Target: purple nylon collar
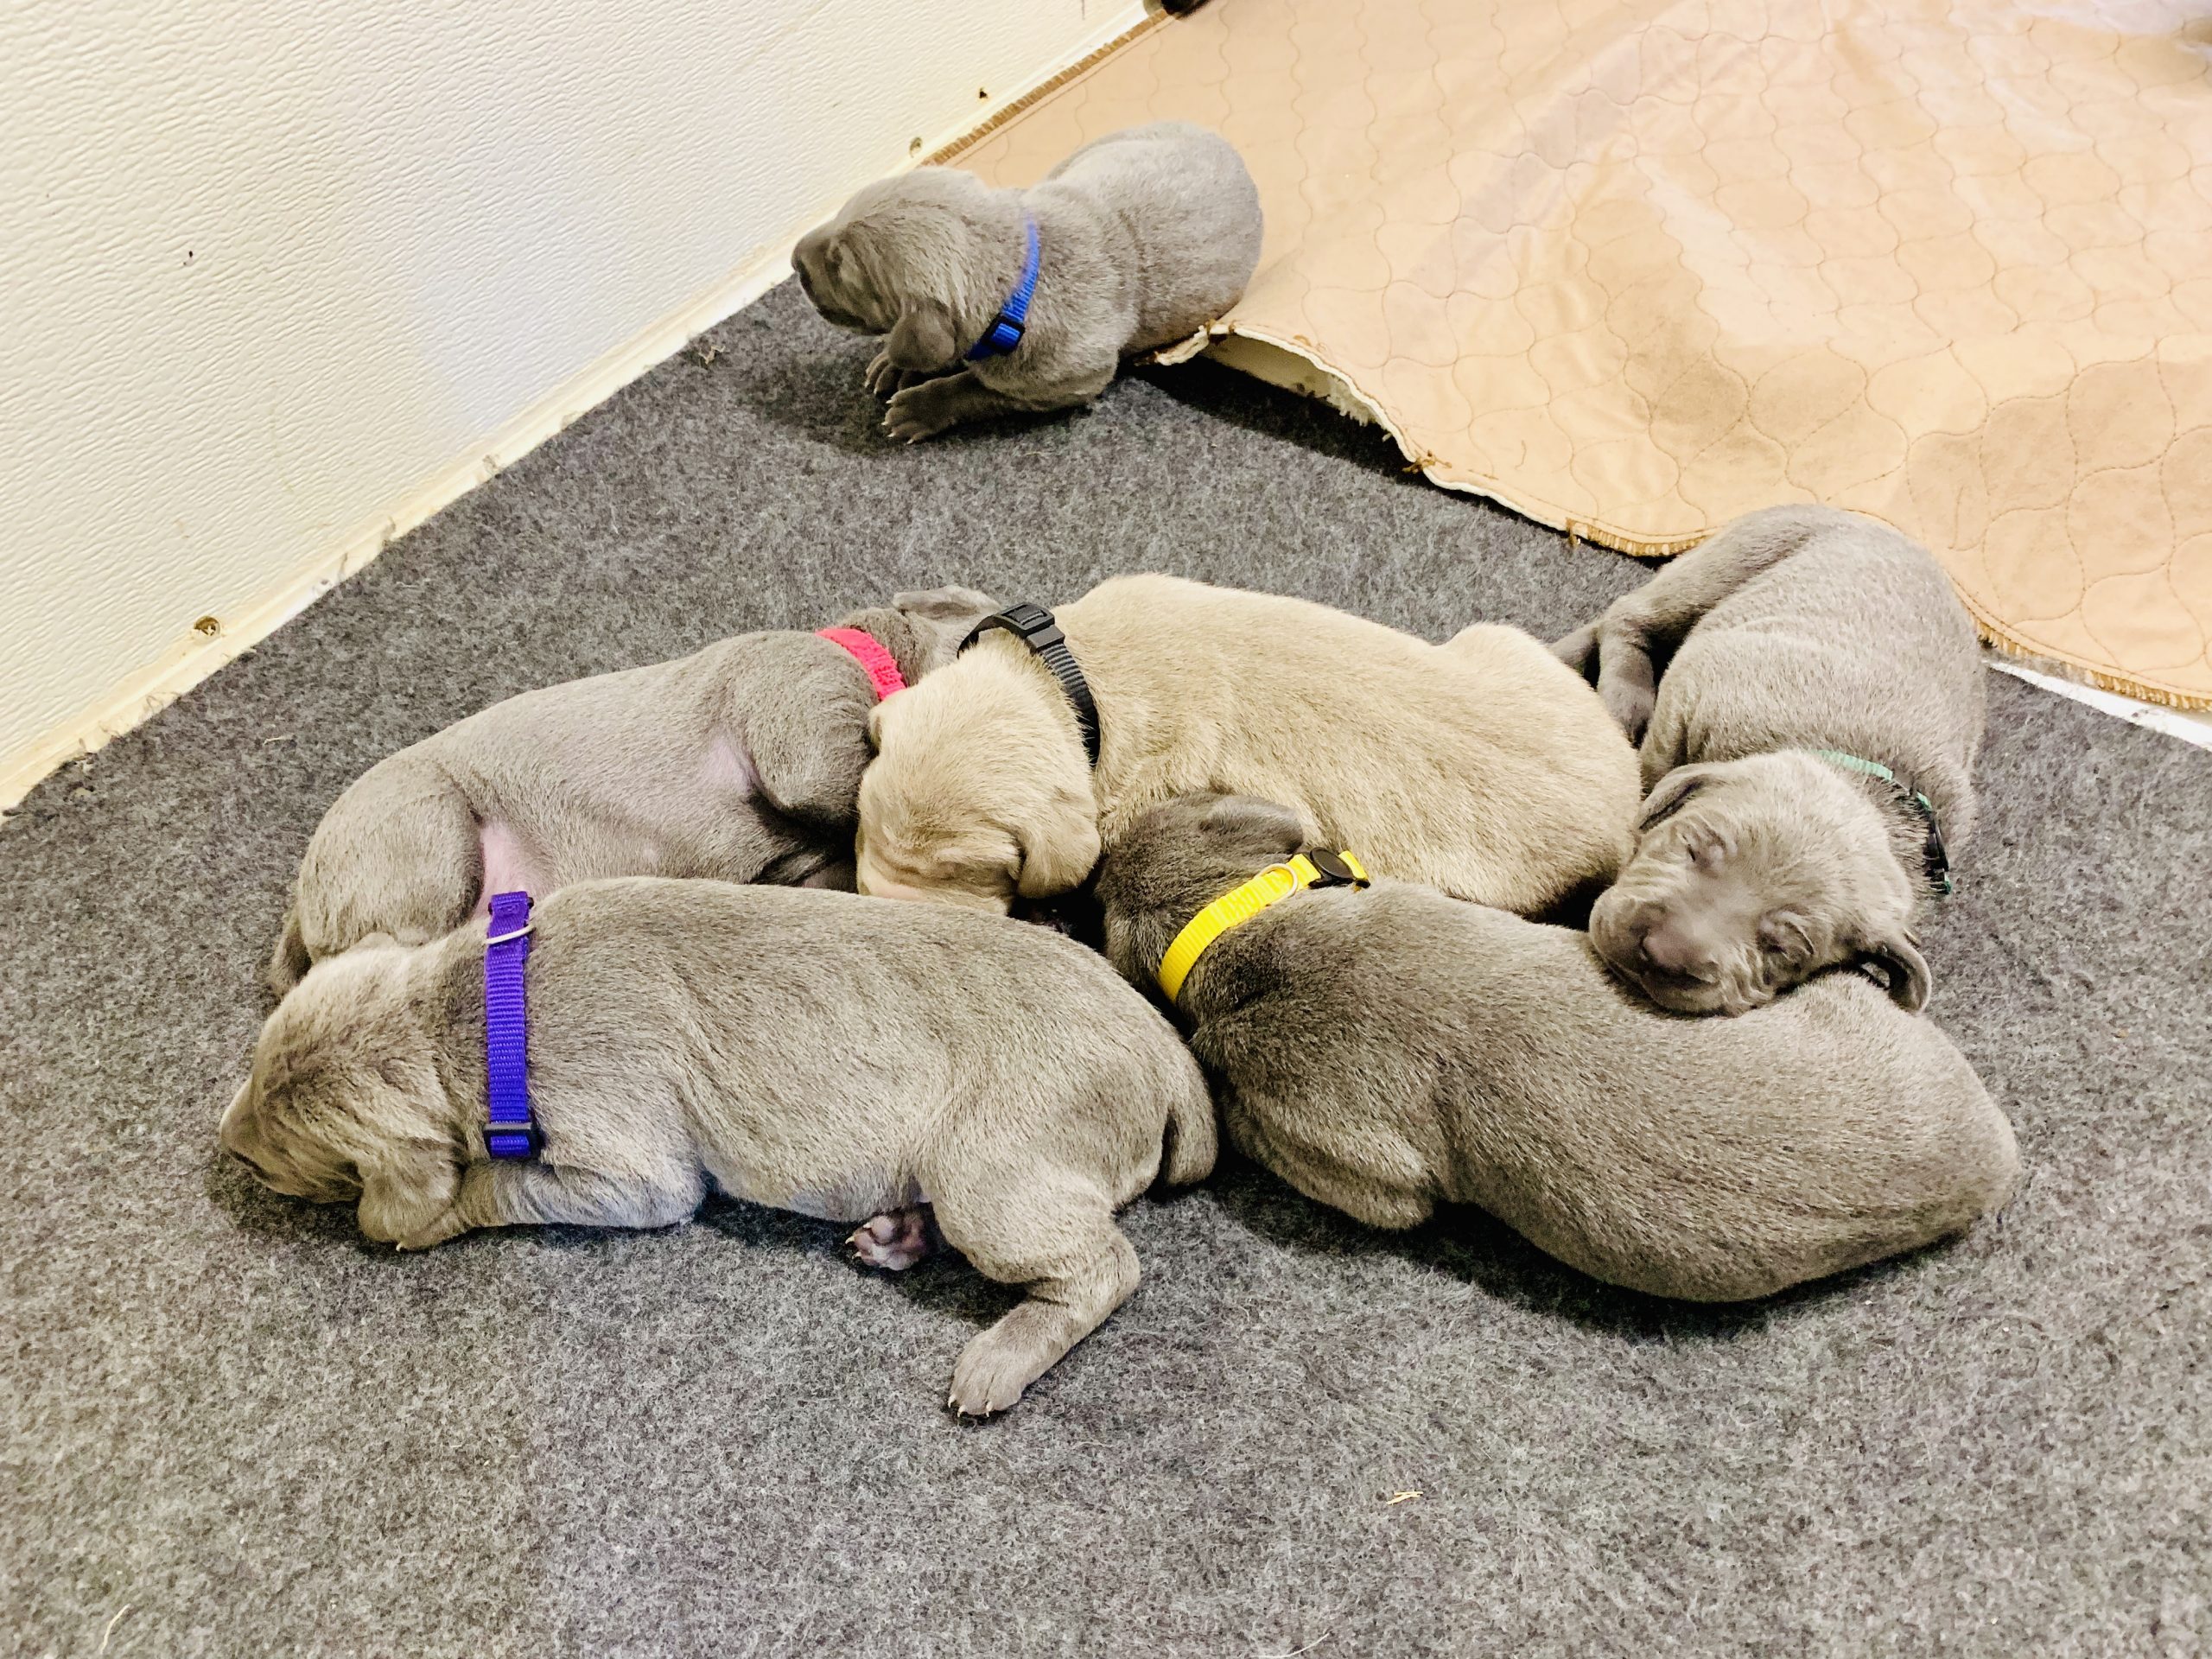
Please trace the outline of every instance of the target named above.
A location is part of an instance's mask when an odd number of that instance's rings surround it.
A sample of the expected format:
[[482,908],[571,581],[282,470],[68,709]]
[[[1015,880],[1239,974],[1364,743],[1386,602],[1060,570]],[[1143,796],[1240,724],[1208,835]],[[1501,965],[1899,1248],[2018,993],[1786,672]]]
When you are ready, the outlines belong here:
[[530,948],[531,899],[526,891],[511,891],[493,896],[483,962],[488,1097],[487,1150],[494,1160],[523,1160],[535,1155],[542,1141],[531,1113],[527,1065],[524,968]]

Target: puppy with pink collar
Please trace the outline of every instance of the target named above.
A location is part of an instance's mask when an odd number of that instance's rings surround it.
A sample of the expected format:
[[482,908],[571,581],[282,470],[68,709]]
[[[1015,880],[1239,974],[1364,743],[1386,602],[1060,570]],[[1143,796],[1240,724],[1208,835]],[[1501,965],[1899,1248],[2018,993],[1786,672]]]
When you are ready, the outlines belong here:
[[545,894],[582,880],[642,874],[850,889],[858,783],[870,756],[866,721],[879,701],[946,661],[994,601],[971,589],[951,588],[895,594],[891,606],[860,611],[820,633],[779,630],[734,636],[677,661],[554,685],[505,700],[383,760],[331,806],[308,844],[268,975],[281,996],[318,960],[372,939],[426,944],[485,911],[490,893],[514,888]]

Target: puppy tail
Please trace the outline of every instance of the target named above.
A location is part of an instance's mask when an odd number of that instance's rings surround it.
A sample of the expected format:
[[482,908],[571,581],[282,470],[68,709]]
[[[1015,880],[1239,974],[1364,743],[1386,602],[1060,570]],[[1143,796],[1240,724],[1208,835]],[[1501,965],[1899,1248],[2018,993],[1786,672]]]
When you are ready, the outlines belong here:
[[1195,1086],[1180,1086],[1168,1113],[1162,1165],[1162,1179],[1170,1185],[1187,1185],[1205,1179],[1213,1170],[1218,1154],[1218,1124],[1211,1096],[1202,1079],[1194,1079]]
[[287,905],[280,936],[273,951],[266,976],[268,987],[280,1000],[305,976],[312,963],[302,935],[296,901]]

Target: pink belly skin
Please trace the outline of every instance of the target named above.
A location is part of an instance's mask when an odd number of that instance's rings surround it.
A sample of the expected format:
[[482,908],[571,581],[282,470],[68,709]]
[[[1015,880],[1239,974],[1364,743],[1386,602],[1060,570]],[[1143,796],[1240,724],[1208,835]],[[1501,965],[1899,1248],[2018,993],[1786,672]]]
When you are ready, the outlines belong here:
[[483,880],[473,914],[477,918],[488,915],[491,896],[499,893],[523,889],[538,896],[518,838],[503,820],[485,820],[480,828]]

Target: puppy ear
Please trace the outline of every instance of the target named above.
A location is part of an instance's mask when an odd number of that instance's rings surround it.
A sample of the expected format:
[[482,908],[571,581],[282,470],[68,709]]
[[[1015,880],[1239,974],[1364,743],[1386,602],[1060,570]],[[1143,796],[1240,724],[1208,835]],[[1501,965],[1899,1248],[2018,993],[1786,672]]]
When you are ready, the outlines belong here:
[[1250,845],[1274,849],[1286,857],[1299,849],[1306,839],[1304,826],[1298,815],[1289,808],[1273,801],[1247,796],[1223,796],[1215,800],[1202,817],[1200,827],[1204,831]]
[[1094,798],[1066,792],[1057,794],[1040,821],[1016,832],[1020,861],[1015,886],[1024,898],[1047,899],[1080,887],[1099,860],[1102,846]]
[[1881,969],[1892,999],[1907,1012],[1918,1013],[1925,1007],[1931,993],[1933,976],[1911,935],[1897,931],[1862,947],[1856,960]]
[[935,622],[973,621],[998,609],[996,601],[977,590],[962,587],[950,586],[924,590],[906,590],[895,593],[891,602],[894,609],[918,619]]
[[365,1237],[398,1244],[423,1235],[453,1207],[459,1192],[459,1174],[450,1147],[415,1141],[396,1142],[361,1166],[362,1194],[357,1211],[358,1225]]
[[950,309],[942,300],[925,298],[908,303],[886,338],[885,353],[891,365],[904,370],[925,371],[950,367],[957,359],[958,350]]
[[1679,812],[1694,793],[1712,780],[1710,768],[1694,766],[1676,768],[1662,778],[1645,799],[1637,827],[1640,835]]

